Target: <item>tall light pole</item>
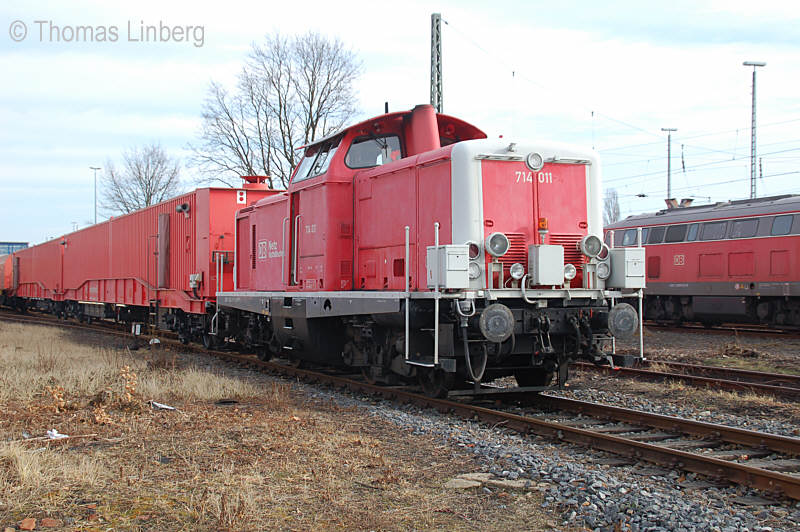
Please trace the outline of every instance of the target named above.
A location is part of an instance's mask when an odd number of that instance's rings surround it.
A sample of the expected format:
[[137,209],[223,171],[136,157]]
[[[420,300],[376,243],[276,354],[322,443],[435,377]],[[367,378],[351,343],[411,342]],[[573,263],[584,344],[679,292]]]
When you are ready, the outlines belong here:
[[671,133],[677,131],[677,128],[661,128],[661,131],[668,132],[668,146],[667,154],[668,152],[667,163],[667,200],[672,199],[671,192]]
[[752,104],[751,127],[751,167],[750,198],[753,199],[756,197],[756,115],[756,68],[765,66],[767,62],[751,61],[744,61],[743,66],[753,66],[752,79]]
[[97,183],[96,172],[102,168],[100,167],[89,166],[91,167],[88,167],[94,171],[94,223],[97,224]]

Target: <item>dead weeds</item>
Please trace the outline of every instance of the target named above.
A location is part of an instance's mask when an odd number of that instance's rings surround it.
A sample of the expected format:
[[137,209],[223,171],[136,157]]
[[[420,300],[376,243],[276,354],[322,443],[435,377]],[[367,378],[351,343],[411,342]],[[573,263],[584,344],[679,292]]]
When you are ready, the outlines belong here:
[[[53,517],[76,529],[175,530],[351,530],[421,530],[544,529],[546,524],[537,492],[446,491],[442,485],[455,475],[480,469],[473,457],[365,415],[361,410],[340,407],[334,403],[310,404],[286,384],[260,375],[227,375],[188,364],[179,358],[136,358],[123,351],[85,346],[64,340],[56,329],[0,324],[0,383],[11,383],[12,390],[0,391],[4,422],[0,434],[0,526],[14,526],[25,517]],[[56,441],[42,437],[49,427],[72,437]],[[179,410],[153,410],[146,402],[152,400],[167,403]],[[48,345],[57,350],[58,357],[48,357]]]

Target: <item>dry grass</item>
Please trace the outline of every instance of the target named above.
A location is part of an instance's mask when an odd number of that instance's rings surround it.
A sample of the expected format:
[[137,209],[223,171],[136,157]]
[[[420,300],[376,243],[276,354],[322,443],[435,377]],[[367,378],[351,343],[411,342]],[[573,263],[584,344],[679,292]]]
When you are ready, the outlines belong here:
[[53,396],[54,390],[60,388],[65,400],[94,397],[109,389],[116,389],[124,395],[127,381],[125,374],[132,374],[138,382],[138,394],[146,398],[159,401],[200,399],[213,400],[224,398],[247,399],[261,396],[264,392],[247,382],[190,366],[169,370],[170,360],[166,354],[136,356],[128,350],[77,344],[69,340],[69,334],[60,329],[48,327],[32,327],[20,324],[1,324],[0,329],[0,402],[30,400],[42,395]]
[[[187,359],[168,355],[134,357],[124,350],[92,347],[70,341],[61,331],[41,327],[0,324],[0,389],[0,406],[3,410],[0,451],[0,527],[13,526],[23,517],[54,517],[76,529],[175,530],[425,530],[544,529],[547,516],[541,514],[539,493],[444,491],[443,484],[457,474],[480,469],[470,455],[460,454],[427,438],[403,433],[392,425],[332,404],[309,404],[286,385],[261,376],[228,376],[187,364]],[[74,436],[95,434],[91,437],[60,440],[22,439],[23,431],[40,438],[49,427]],[[153,411],[145,402],[151,399],[178,407],[178,411]],[[237,398],[239,403],[227,406],[213,405],[220,398]],[[57,397],[63,388],[63,406]]]

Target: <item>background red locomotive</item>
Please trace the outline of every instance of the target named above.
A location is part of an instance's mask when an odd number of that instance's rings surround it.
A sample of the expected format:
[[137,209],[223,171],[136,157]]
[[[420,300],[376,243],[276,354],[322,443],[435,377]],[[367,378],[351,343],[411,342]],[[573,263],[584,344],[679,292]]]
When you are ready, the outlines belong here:
[[637,228],[641,228],[647,260],[647,284],[644,313],[647,319],[681,321],[765,323],[780,326],[800,326],[800,195],[785,195],[757,199],[726,202],[709,205],[667,209],[654,213],[631,216],[606,228],[606,242],[611,243],[612,233],[615,247],[636,245]]
[[258,347],[265,357],[275,354],[360,368],[369,378],[386,382],[418,378],[429,394],[441,395],[453,386],[513,374],[522,386],[547,386],[556,373],[564,383],[569,359],[581,357],[597,362],[607,360],[602,348],[610,328],[623,335],[634,332],[637,318],[628,304],[608,312],[608,297],[621,295],[606,288],[639,288],[644,281],[643,250],[623,249],[609,252],[597,236],[601,233],[599,164],[593,152],[551,142],[521,143],[489,139],[476,127],[422,105],[408,112],[391,113],[362,122],[307,146],[286,192],[262,200],[237,214],[235,290],[218,293],[218,310],[212,334]]
[[634,309],[622,303],[609,310],[609,300],[644,285],[643,249],[608,249],[601,241],[600,167],[594,152],[550,142],[519,143],[488,139],[478,128],[422,104],[411,111],[386,114],[357,124],[305,147],[287,191],[266,191],[256,178],[243,189],[203,189],[13,254],[4,263],[4,301],[20,306],[34,306],[60,314],[146,322],[177,331],[185,340],[201,337],[207,346],[230,342],[256,349],[262,357],[278,356],[360,369],[370,379],[389,383],[419,380],[428,394],[444,395],[452,388],[512,374],[522,386],[545,388],[557,374],[559,384],[565,383],[569,361],[579,357],[603,364],[611,335],[632,335],[638,322]]

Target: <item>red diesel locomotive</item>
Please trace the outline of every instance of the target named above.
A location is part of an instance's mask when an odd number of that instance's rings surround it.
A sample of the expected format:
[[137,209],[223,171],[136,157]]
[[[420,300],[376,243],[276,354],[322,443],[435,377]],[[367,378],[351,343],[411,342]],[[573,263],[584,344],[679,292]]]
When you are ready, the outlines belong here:
[[594,152],[550,142],[521,143],[488,139],[477,127],[423,105],[410,111],[384,114],[307,145],[286,191],[268,191],[254,178],[242,189],[203,189],[15,253],[1,263],[0,301],[20,307],[33,306],[64,315],[144,322],[178,332],[184,340],[202,338],[206,346],[234,343],[254,349],[264,358],[273,356],[360,369],[368,379],[388,383],[419,381],[428,394],[440,396],[458,388],[506,375],[515,375],[520,386],[544,389],[557,376],[558,386],[566,382],[568,362],[580,357],[600,364],[611,360],[606,350],[612,335],[630,335],[637,329],[637,313],[626,303],[609,308],[610,301],[644,285],[643,248],[610,249],[601,242],[600,166]]
[[639,289],[644,283],[643,249],[609,250],[601,241],[600,167],[595,153],[549,142],[520,143],[489,139],[476,127],[422,105],[410,111],[392,113],[370,119],[308,145],[287,190],[237,212],[234,290],[220,291],[210,335],[254,346],[266,357],[274,355],[359,368],[369,379],[389,383],[418,379],[429,394],[442,396],[451,388],[513,374],[521,386],[544,387],[557,375],[559,385],[566,381],[568,361],[580,357],[599,363],[609,359],[602,347],[610,341],[609,331],[622,336],[636,331],[637,316],[630,306],[622,303],[609,311],[609,298],[621,296],[621,289]]
[[777,326],[800,327],[800,195],[779,196],[717,203],[712,205],[670,208],[654,213],[631,216],[606,228],[606,243],[618,247],[636,246],[637,232],[641,227],[642,242],[646,250],[647,288],[645,292],[644,316],[649,319],[669,321],[698,321],[710,324],[726,322],[762,323]]

